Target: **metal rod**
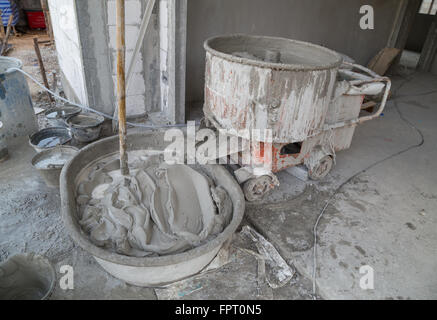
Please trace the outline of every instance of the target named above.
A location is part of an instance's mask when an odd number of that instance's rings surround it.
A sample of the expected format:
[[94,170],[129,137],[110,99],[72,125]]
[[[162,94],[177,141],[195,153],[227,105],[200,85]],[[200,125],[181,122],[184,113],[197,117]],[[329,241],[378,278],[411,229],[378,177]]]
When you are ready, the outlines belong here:
[[[3,22],[1,22],[0,31],[0,35],[2,39],[2,41],[5,41],[5,32],[3,24]],[[3,14],[2,10],[0,10],[0,16],[4,15]]]
[[[50,88],[47,77],[46,72],[44,65],[39,47],[38,40],[38,38],[34,38],[33,40],[34,42],[34,46],[35,52],[37,56],[38,62],[40,69],[41,75],[45,86],[49,89],[51,89]],[[54,98],[48,92],[47,94],[51,102],[54,102]]]
[[11,27],[13,20],[14,17],[12,13],[9,17],[6,34],[5,37],[0,54],[1,55],[2,55],[6,52],[9,38],[11,31]]
[[42,0],[40,1],[44,16],[46,27],[46,32],[50,39],[50,43],[54,42],[53,41],[53,33],[51,23],[50,13],[48,7],[48,1],[46,0]]
[[116,0],[116,28],[117,50],[117,87],[118,109],[119,132],[120,152],[120,167],[122,175],[129,175],[127,150],[126,149],[126,138],[127,134],[126,123],[126,94],[125,71],[125,53],[126,49],[125,42],[125,0]]

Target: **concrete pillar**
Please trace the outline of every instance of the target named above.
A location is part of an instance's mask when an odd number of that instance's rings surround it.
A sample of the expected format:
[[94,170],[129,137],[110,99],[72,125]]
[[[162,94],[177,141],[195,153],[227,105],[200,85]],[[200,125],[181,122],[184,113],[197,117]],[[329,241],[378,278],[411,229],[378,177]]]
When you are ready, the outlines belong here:
[[77,2],[83,2],[79,0],[49,0],[48,3],[52,21],[58,59],[61,71],[61,78],[66,96],[70,99],[83,104],[88,105],[88,95],[86,83],[86,79],[82,47],[80,39],[79,26],[80,26],[78,14],[76,7]]
[[111,60],[110,51],[108,46],[109,40],[107,29],[108,21],[106,13],[107,11],[107,2],[99,0],[75,0],[78,20],[78,29],[83,60],[85,80],[89,106],[99,111],[112,115],[116,103],[111,74]]
[[162,109],[168,119],[172,123],[181,123],[185,122],[185,81],[186,59],[186,42],[187,4],[187,0],[159,0],[160,20],[160,37],[161,81],[161,103]]
[[[53,10],[52,14],[58,55],[64,81],[64,87],[68,97],[103,112],[112,115],[115,108],[116,97],[115,62],[115,0],[49,0],[50,9]],[[158,0],[151,17],[141,53],[135,66],[132,81],[127,94],[127,117],[153,112],[160,112],[169,123],[183,123],[185,119],[185,92],[187,0]],[[138,36],[142,17],[148,0],[126,0],[126,30],[127,64],[129,64]]]

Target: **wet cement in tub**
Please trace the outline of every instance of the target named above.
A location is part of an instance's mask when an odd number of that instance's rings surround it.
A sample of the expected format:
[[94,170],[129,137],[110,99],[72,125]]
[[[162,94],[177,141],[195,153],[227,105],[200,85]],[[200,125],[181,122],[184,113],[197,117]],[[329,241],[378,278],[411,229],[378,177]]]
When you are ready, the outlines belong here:
[[226,191],[220,186],[216,186],[212,180],[199,169],[184,165],[168,165],[164,163],[162,151],[129,151],[130,176],[121,176],[119,168],[118,153],[95,161],[82,171],[77,180],[77,199],[80,225],[95,245],[124,255],[140,257],[164,255],[179,253],[206,243],[224,230],[232,218],[232,202]]

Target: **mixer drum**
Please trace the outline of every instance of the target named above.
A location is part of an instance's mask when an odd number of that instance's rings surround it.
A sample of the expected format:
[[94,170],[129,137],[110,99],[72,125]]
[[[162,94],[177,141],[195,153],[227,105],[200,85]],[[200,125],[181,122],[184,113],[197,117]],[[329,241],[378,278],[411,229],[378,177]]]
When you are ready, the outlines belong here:
[[323,47],[304,42],[280,38],[239,35],[214,37],[205,42],[206,56],[206,74],[204,114],[217,127],[225,129],[272,129],[273,143],[285,143],[300,142],[317,133],[322,129],[330,102],[339,66],[343,60],[337,53]]

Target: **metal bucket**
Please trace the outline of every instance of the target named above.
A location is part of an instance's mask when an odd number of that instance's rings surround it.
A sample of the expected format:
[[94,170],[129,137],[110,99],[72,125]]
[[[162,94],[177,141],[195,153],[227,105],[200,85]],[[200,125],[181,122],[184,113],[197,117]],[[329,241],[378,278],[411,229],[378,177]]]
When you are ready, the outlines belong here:
[[51,127],[67,127],[67,125],[65,121],[70,117],[77,115],[81,113],[82,109],[78,107],[72,105],[66,104],[65,106],[48,110],[44,113],[46,119]]
[[41,152],[45,150],[48,150],[57,146],[58,145],[62,145],[67,143],[73,139],[70,132],[67,128],[59,127],[55,127],[53,128],[47,128],[39,131],[32,135],[29,139],[29,143],[37,152]]
[[[119,148],[118,137],[110,137],[92,144],[81,150],[64,168],[61,175],[61,203],[62,217],[67,231],[75,243],[91,254],[104,269],[114,276],[131,284],[139,286],[157,286],[186,278],[199,272],[212,261],[224,243],[230,239],[240,224],[244,215],[245,205],[244,196],[239,185],[231,175],[223,166],[215,165],[207,165],[202,167],[216,183],[224,188],[232,200],[233,208],[233,214],[231,222],[223,231],[214,238],[202,245],[181,253],[165,255],[166,256],[134,257],[116,253],[97,246],[91,242],[89,238],[83,231],[79,223],[79,213],[76,198],[77,178],[85,168],[89,166],[93,161],[118,153]],[[130,151],[139,150],[163,150],[171,143],[164,140],[164,131],[133,133],[127,136]]]
[[3,134],[8,138],[13,138],[21,136],[27,136],[38,130],[37,120],[35,114],[28,85],[24,75],[17,71],[7,71],[8,69],[13,67],[21,69],[22,67],[22,62],[17,59],[9,57],[0,57],[0,121],[2,121],[4,125]]
[[38,153],[31,161],[33,167],[39,171],[45,182],[47,186],[52,187],[59,187],[60,181],[60,176],[62,169],[67,162],[80,150],[74,147],[60,146]]
[[73,134],[73,136],[77,141],[85,143],[90,142],[97,140],[100,136],[102,129],[102,125],[105,119],[102,116],[90,113],[85,114],[81,114],[73,116],[67,119],[66,123],[70,128]]
[[3,126],[3,124],[0,120],[0,162],[1,162],[5,161],[8,157],[8,150],[7,146],[6,137],[4,133]]
[[206,58],[206,74],[204,114],[216,127],[235,130],[272,129],[273,143],[285,143],[300,142],[322,130],[332,94],[338,69],[343,59],[335,52],[323,47],[304,42],[280,38],[240,35],[212,37],[205,42]]
[[12,257],[0,264],[0,300],[47,300],[53,292],[56,280],[56,276],[55,271],[52,265],[45,257],[33,254],[20,254]]

